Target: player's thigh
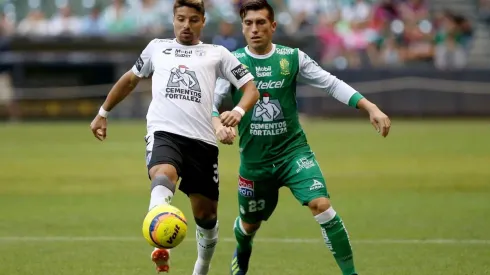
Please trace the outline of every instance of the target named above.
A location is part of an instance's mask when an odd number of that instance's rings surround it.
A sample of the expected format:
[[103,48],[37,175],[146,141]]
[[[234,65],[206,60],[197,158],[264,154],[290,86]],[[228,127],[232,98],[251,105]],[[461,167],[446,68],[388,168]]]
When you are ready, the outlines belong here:
[[315,199],[323,197],[329,198],[326,182],[319,165],[313,153],[307,153],[299,154],[286,163],[285,164],[281,172],[280,179],[284,186],[287,186],[291,191],[295,198],[303,205],[308,205],[308,203]]
[[178,142],[173,136],[167,133],[163,132],[154,132],[156,133],[149,134],[145,137],[146,145],[146,163],[148,171],[148,174],[151,180],[151,173],[154,173],[156,167],[165,164],[172,165],[177,173],[176,177],[178,178],[182,173],[183,161],[183,154]]
[[218,161],[218,147],[196,140],[187,140],[188,144],[186,144],[184,151],[184,164],[182,174],[182,179],[179,188],[181,191],[188,195],[197,194],[201,195],[213,201],[219,201],[219,184]]
[[245,169],[241,166],[238,182],[238,192],[239,214],[241,219],[245,222],[251,224],[256,224],[262,221],[266,221],[272,214],[277,206],[279,187],[276,181],[271,178],[267,179],[267,177],[261,177],[265,174],[270,176],[270,173],[264,172],[263,169]]

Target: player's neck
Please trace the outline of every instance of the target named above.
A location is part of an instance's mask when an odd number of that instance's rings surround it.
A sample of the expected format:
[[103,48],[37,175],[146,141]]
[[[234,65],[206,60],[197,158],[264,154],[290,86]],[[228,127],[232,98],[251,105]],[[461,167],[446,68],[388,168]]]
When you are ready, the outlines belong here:
[[270,43],[265,47],[261,48],[253,48],[249,46],[248,47],[249,51],[254,54],[257,55],[266,55],[270,53],[273,49],[273,45],[274,44]]

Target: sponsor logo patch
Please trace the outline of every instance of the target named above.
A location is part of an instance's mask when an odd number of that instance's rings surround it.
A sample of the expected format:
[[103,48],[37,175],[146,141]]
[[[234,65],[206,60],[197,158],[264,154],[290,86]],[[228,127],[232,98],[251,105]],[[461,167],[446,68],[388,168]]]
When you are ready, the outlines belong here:
[[239,175],[238,186],[239,194],[245,197],[253,197],[254,195],[254,182],[250,180],[248,180],[240,176]]
[[247,69],[241,64],[231,70],[232,73],[238,81],[239,80],[243,78],[243,77],[249,73]]

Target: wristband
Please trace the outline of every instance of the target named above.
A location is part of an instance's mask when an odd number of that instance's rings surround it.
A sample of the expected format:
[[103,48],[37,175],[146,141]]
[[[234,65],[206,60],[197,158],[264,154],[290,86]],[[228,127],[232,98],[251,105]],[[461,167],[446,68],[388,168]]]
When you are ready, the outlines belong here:
[[241,107],[237,106],[232,110],[239,112],[243,118],[243,115],[244,117],[245,112]]
[[107,118],[109,113],[108,111],[107,111],[101,106],[98,113],[101,117]]

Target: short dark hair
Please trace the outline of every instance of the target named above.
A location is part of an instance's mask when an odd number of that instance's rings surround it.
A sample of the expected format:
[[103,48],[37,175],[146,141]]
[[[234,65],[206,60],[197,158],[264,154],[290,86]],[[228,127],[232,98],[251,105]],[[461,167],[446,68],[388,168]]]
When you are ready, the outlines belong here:
[[205,15],[205,9],[203,0],[175,0],[173,8],[174,15],[177,9],[181,7],[188,7],[193,8],[199,12],[200,14]]
[[267,1],[268,0],[245,0],[242,4],[240,8],[240,16],[242,20],[243,20],[246,15],[248,11],[253,10],[251,11],[256,11],[260,10],[265,9],[268,11],[268,17],[271,22],[275,21],[274,20],[274,11],[272,7]]

